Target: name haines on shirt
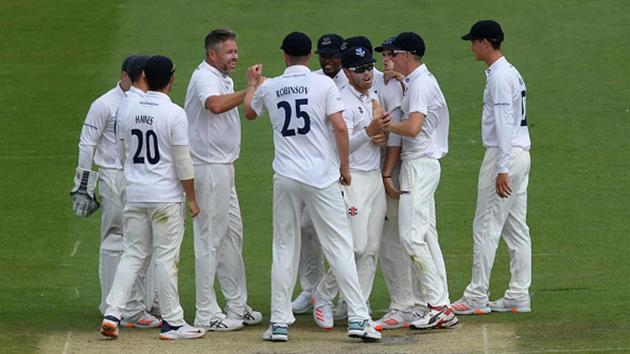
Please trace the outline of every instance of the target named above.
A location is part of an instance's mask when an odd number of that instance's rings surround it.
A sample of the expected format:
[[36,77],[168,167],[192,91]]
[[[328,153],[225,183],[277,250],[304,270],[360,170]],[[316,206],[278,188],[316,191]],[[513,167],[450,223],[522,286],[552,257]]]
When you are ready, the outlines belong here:
[[483,147],[499,147],[500,151],[497,169],[498,173],[509,172],[509,156],[511,147],[519,147],[529,151],[531,144],[527,122],[526,97],[526,86],[518,70],[502,56],[486,70],[487,82],[484,92],[483,99],[482,128]]
[[115,138],[115,132],[116,112],[125,94],[118,83],[116,86],[101,96],[92,103],[85,119],[80,138],[80,144],[96,146],[94,157],[94,163],[99,166],[105,168],[121,169],[122,167],[119,160],[117,150],[117,144]]
[[205,108],[205,103],[208,97],[234,93],[234,87],[233,80],[228,76],[209,64],[204,59],[193,73],[187,88],[184,106],[188,120],[191,157],[195,165],[214,163],[232,163],[238,159],[240,153],[241,133],[240,117],[237,107],[219,114],[214,114]]
[[172,152],[172,146],[188,146],[188,126],[185,111],[170,100],[169,96],[161,92],[149,91],[142,100],[131,103],[123,116],[119,118],[119,127],[117,131],[119,139],[124,140],[125,154],[124,172],[126,181],[126,202],[131,203],[152,203],[181,202],[185,201],[183,189],[176,173]]
[[265,110],[268,111],[274,133],[275,156],[273,162],[273,169],[278,174],[317,188],[324,188],[339,180],[339,163],[332,126],[327,116],[344,110],[336,84],[328,77],[311,73],[307,66],[296,65],[286,68],[282,76],[266,80],[255,92],[251,106],[258,116],[262,116]]
[[351,140],[355,140],[358,145],[354,150],[350,152],[349,163],[351,171],[357,171],[368,172],[380,169],[380,158],[381,152],[379,146],[372,143],[370,138],[364,128],[371,123],[373,115],[372,100],[376,100],[378,103],[378,98],[372,90],[368,90],[369,95],[365,95],[359,92],[350,85],[346,85],[340,92],[342,102],[345,108],[343,116]]
[[436,79],[428,70],[425,64],[422,64],[405,78],[406,88],[402,100],[401,108],[403,112],[403,120],[407,119],[411,113],[418,112],[423,113],[425,116],[420,133],[414,137],[402,136],[402,142],[401,159],[435,158],[439,159],[447,154],[448,148],[449,113],[445,98]]

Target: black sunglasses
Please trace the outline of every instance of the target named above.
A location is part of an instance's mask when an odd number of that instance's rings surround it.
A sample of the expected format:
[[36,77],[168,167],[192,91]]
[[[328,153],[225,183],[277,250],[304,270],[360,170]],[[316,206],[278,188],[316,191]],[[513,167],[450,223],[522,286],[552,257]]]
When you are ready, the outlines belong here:
[[352,71],[352,72],[361,74],[367,71],[372,71],[374,68],[374,64],[367,64],[362,66],[356,67],[349,67],[348,70]]

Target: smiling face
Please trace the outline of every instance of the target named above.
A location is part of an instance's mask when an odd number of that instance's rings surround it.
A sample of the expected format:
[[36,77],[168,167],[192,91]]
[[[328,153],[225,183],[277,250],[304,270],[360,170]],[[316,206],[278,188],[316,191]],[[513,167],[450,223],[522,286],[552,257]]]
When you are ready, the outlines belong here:
[[235,40],[228,39],[220,43],[217,48],[213,48],[208,51],[208,62],[220,71],[226,74],[230,74],[236,69],[236,65],[238,61],[239,56],[238,51],[238,46]]
[[341,67],[341,58],[334,58],[332,54],[328,54],[320,53],[319,55],[318,53],[320,65],[324,73],[328,76],[332,78],[338,73]]

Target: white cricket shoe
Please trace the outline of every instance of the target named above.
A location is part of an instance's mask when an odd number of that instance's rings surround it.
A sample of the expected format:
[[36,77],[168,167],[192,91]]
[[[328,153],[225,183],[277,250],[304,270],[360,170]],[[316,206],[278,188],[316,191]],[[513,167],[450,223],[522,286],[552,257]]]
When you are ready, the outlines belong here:
[[424,330],[438,328],[454,328],[459,322],[457,317],[451,308],[447,306],[443,306],[437,307],[429,306],[429,311],[422,317],[418,319],[411,322],[409,327],[412,329]]
[[312,299],[313,311],[313,317],[316,324],[320,327],[328,330],[333,328],[334,323],[333,318],[332,309],[332,305],[330,301],[325,300],[321,298],[317,292],[314,292]]
[[458,300],[452,303],[451,306],[455,314],[460,315],[482,315],[490,313],[491,309],[487,303],[480,303],[465,297],[463,297]]
[[348,321],[348,336],[354,338],[360,338],[365,341],[369,342],[373,342],[381,340],[382,335],[373,325],[370,320],[366,319],[365,320],[355,321]]
[[489,302],[490,309],[494,312],[503,312],[522,313],[526,313],[531,312],[531,301],[529,297],[524,300],[517,300],[509,299],[504,297],[494,301]]
[[409,324],[412,320],[413,314],[410,312],[406,312],[395,309],[392,309],[382,317],[379,320],[375,321],[375,328],[380,330],[385,329],[395,329],[405,327],[409,327]]
[[224,314],[220,314],[220,315],[213,317],[208,324],[195,323],[195,327],[203,328],[209,331],[233,331],[242,329],[245,326],[242,319],[234,319],[226,318]]
[[120,322],[120,326],[127,328],[139,328],[143,329],[148,328],[157,328],[162,326],[162,321],[146,311],[143,311],[127,319],[123,318]]
[[104,336],[116,339],[119,335],[119,328],[120,320],[113,316],[105,316],[102,321],[100,333]]
[[262,313],[258,311],[254,311],[250,306],[246,305],[245,310],[245,312],[243,316],[243,324],[249,326],[257,325],[258,324],[262,321],[263,317]]
[[281,342],[288,342],[288,328],[287,324],[281,323],[270,323],[270,325],[263,335],[262,338],[263,340],[276,342],[280,341]]
[[312,291],[302,291],[295,299],[291,304],[293,313],[296,314],[302,314],[307,312],[312,309],[311,299],[312,295]]
[[344,320],[348,318],[348,307],[346,301],[340,298],[336,305],[332,310],[333,314],[333,319],[336,320]]
[[163,340],[195,339],[203,337],[206,333],[206,329],[193,327],[185,323],[181,326],[172,326],[165,321],[163,321],[163,325],[160,332],[159,338]]

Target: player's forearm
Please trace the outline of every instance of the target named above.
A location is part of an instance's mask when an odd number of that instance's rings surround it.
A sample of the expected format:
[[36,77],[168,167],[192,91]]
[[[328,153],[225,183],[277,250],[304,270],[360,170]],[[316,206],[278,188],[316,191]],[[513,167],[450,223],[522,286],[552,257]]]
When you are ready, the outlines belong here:
[[93,162],[93,158],[95,147],[94,145],[90,145],[79,143],[79,147],[78,166],[86,170],[91,170]]
[[228,94],[223,95],[211,96],[207,98],[205,104],[205,108],[214,114],[218,114],[226,112],[234,108],[243,103],[247,90],[241,90],[234,93]]
[[180,184],[181,183],[187,198],[190,202],[195,202],[196,204],[196,199],[194,185],[194,179],[188,179],[186,180],[180,180]]
[[394,168],[398,162],[400,157],[401,147],[389,146],[386,151],[386,155],[383,168],[382,175],[385,176],[391,176],[392,172]]
[[347,128],[336,128],[334,132],[335,136],[336,145],[340,160],[340,168],[343,169],[349,168],[349,140]]
[[249,84],[246,90],[246,94],[244,100],[244,112],[247,119],[252,120],[256,118],[257,114],[253,109],[251,105],[253,100],[254,95],[256,91],[257,86],[253,84]]
[[403,136],[412,137],[416,137],[420,132],[423,124],[424,118],[424,114],[415,112],[410,115],[409,118],[400,122],[393,122],[389,124],[388,129],[391,132]]

